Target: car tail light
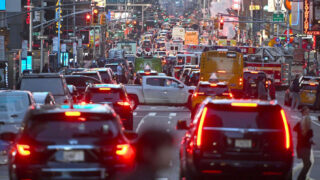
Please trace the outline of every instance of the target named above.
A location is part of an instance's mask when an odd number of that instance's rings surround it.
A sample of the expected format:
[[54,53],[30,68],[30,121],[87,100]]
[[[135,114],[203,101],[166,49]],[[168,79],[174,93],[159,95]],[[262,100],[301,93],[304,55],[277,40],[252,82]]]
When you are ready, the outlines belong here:
[[281,112],[282,120],[284,125],[285,135],[285,147],[286,149],[290,149],[290,132],[289,127],[286,116],[285,117],[285,113],[283,109],[279,112]]
[[16,145],[18,154],[22,156],[29,156],[31,154],[30,150],[30,146],[28,145],[22,144],[18,144]]
[[257,107],[258,106],[257,103],[231,103],[231,106],[238,107]]
[[316,83],[309,83],[310,86],[316,86]]
[[81,116],[81,112],[77,111],[67,111],[66,113],[65,111],[65,116],[76,117],[77,117]]
[[207,107],[205,107],[202,113],[198,129],[197,136],[197,142],[196,142],[198,147],[202,146],[201,145],[202,136],[204,121],[208,110]]
[[150,72],[145,72],[145,75],[150,75]]
[[110,91],[112,89],[110,88],[99,88],[100,91]]
[[214,83],[209,85],[212,87],[217,87],[218,85]]
[[224,70],[220,70],[216,72],[220,73],[226,73],[226,71]]
[[132,147],[128,144],[119,144],[121,145],[117,145],[116,155],[123,157],[125,159],[132,159],[134,155],[134,152]]
[[239,78],[239,85],[242,85],[243,83],[243,78]]
[[203,170],[202,173],[211,174],[220,174],[223,172],[220,170]]
[[125,101],[124,102],[120,101],[122,102],[117,102],[118,105],[123,106],[130,106],[130,103]]
[[233,97],[232,93],[224,93],[221,95],[225,96],[229,96],[230,98],[234,98]]
[[203,95],[205,95],[205,93],[203,92],[196,92],[196,94],[195,92],[193,96],[195,97]]

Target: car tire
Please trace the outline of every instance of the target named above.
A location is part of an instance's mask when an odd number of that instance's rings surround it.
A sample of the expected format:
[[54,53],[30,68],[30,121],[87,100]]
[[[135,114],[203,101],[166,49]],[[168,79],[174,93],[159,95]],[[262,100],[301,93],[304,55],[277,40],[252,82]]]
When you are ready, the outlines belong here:
[[137,96],[135,95],[129,95],[130,102],[132,106],[132,107],[134,111],[139,104],[139,101]]

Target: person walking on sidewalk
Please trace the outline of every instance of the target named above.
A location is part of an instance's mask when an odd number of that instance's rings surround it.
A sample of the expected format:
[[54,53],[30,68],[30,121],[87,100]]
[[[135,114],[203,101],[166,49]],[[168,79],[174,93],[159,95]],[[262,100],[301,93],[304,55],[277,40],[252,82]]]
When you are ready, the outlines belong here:
[[291,85],[290,89],[292,98],[291,109],[293,110],[297,110],[300,103],[300,90],[299,81],[299,77],[298,73],[295,77],[295,78],[292,84]]
[[297,145],[296,149],[298,158],[302,159],[303,163],[303,167],[298,177],[298,180],[306,180],[306,177],[309,170],[312,164],[310,159],[312,142],[313,132],[311,128],[311,119],[309,113],[309,108],[305,106],[306,107],[303,107],[301,111],[302,115],[302,120],[295,125],[294,130],[297,134]]

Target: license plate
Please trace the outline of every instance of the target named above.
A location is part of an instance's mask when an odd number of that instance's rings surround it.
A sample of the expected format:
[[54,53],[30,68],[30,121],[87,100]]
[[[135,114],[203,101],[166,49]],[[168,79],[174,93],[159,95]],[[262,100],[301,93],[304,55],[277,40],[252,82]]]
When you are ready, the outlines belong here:
[[68,162],[79,161],[84,161],[84,152],[82,151],[64,151],[63,154],[63,160]]
[[250,140],[246,140],[240,139],[242,140],[235,140],[235,147],[242,148],[252,148],[252,141]]

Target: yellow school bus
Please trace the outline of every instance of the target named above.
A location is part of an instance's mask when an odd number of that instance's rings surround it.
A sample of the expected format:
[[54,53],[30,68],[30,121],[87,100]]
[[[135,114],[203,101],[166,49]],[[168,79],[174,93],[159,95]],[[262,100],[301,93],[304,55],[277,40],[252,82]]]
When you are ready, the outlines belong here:
[[243,60],[243,55],[238,48],[232,47],[213,47],[212,50],[208,50],[203,52],[201,57],[200,66],[200,81],[204,81],[215,80],[221,82],[227,82],[234,96],[238,97],[242,95],[243,85],[243,69],[244,65]]

